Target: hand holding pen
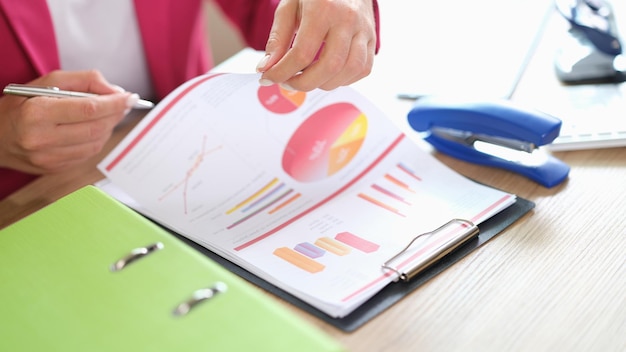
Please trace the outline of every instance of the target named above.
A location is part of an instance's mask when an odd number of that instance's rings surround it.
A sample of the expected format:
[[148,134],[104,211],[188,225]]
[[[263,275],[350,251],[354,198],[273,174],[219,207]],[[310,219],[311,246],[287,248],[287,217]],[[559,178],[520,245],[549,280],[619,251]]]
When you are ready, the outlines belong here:
[[[0,97],[0,163],[0,167],[15,169],[28,173],[39,174],[59,171],[82,162],[99,153],[112,134],[114,128],[140,100],[136,93],[122,92],[116,87],[106,81],[98,71],[55,71],[30,82],[27,86],[44,87],[63,87],[58,90],[46,88],[35,93],[28,91],[20,95],[35,96],[27,99],[15,95],[15,90],[10,90]],[[61,98],[51,96],[53,92],[62,93]],[[76,97],[77,92],[90,92]],[[25,87],[18,86],[22,92]]]
[[[28,97],[35,97],[39,96],[59,98],[65,98],[78,97],[82,98],[99,96],[97,95],[99,94],[73,91],[62,90],[57,87],[45,87],[21,84],[8,84],[3,90],[3,94],[7,94]],[[131,107],[137,109],[150,109],[155,106],[152,102],[142,99],[138,99],[136,103]]]

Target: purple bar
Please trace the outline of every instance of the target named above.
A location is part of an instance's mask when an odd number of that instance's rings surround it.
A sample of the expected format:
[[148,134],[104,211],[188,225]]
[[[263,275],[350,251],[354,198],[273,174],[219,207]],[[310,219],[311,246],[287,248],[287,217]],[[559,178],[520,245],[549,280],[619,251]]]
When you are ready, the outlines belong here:
[[303,243],[298,244],[294,249],[298,252],[311,258],[317,258],[322,256],[325,254],[325,250],[322,249],[312,244],[307,242],[303,242]]

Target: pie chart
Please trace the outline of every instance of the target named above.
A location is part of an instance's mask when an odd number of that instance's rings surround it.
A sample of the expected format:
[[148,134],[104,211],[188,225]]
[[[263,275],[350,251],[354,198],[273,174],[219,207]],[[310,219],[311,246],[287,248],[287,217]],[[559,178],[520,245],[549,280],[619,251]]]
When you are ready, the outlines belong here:
[[327,106],[317,111],[303,122],[292,135],[283,153],[282,166],[286,173],[300,182],[311,182],[323,179],[336,173],[348,164],[358,152],[366,136],[368,124],[366,116],[352,104],[341,102]]
[[304,101],[306,96],[305,92],[287,90],[282,88],[279,85],[275,84],[270,86],[261,86],[258,90],[257,95],[260,102],[266,109],[274,113],[281,114],[289,113],[297,109]]

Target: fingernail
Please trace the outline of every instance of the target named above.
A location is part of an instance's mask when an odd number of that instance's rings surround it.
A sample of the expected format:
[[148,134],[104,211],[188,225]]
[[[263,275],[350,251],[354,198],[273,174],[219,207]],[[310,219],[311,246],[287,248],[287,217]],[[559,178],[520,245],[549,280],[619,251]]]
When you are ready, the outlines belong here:
[[296,89],[295,89],[291,86],[285,83],[281,83],[280,86],[282,88],[285,90],[290,91],[296,91]]
[[269,60],[270,56],[269,54],[266,54],[258,63],[256,67],[256,71],[258,72],[262,72],[263,69],[267,64]]
[[274,84],[275,83],[268,79],[264,79],[264,78],[259,80],[259,84],[262,86],[270,86]]
[[133,107],[138,101],[139,99],[139,95],[135,93],[132,93],[127,99],[126,105],[129,109]]

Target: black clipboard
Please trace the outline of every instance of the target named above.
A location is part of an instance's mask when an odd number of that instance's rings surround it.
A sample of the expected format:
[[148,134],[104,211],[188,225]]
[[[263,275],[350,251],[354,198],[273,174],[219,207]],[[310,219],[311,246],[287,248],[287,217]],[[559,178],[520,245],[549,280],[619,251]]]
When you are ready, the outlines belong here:
[[535,204],[523,198],[517,197],[516,202],[479,225],[478,235],[467,241],[431,265],[407,282],[396,282],[390,284],[348,315],[342,318],[334,318],[321,311],[280,288],[273,285],[243,268],[212,252],[206,248],[183,236],[168,230],[171,233],[200,252],[234,273],[248,281],[290,303],[335,327],[346,332],[354,331],[378,315],[429,280],[449,267],[498,234],[534,208]]

